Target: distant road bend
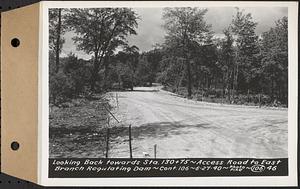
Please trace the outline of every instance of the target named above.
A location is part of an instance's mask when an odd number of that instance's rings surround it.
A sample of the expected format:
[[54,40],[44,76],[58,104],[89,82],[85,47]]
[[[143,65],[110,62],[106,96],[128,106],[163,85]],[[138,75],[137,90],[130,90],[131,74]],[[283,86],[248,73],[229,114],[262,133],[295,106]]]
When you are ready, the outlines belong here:
[[[162,86],[154,86],[152,87],[137,87],[132,91],[117,92],[119,108],[115,108],[113,112],[125,125],[132,124],[133,142],[132,140],[133,151],[133,157],[144,157],[145,153],[153,157],[153,148],[156,143],[157,146],[157,158],[243,158],[287,158],[287,147],[288,117],[287,109],[272,109],[251,107],[235,105],[225,105],[202,102],[198,102],[179,97],[172,93],[161,90]],[[127,141],[122,143],[114,144],[111,153],[111,157],[129,157],[129,151]],[[116,92],[110,92],[111,99],[110,102],[113,106],[116,102]],[[128,136],[119,136],[120,141],[126,141]]]

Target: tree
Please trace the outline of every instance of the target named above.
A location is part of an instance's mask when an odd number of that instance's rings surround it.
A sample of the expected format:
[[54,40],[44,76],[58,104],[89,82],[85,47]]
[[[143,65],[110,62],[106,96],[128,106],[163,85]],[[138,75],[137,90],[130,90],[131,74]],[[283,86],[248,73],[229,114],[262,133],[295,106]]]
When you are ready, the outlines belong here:
[[179,57],[173,56],[170,57],[166,56],[165,56],[160,63],[160,69],[161,69],[160,73],[158,73],[157,77],[157,81],[161,82],[164,85],[173,87],[173,92],[178,92],[178,90],[183,81],[184,78],[186,73],[185,70],[184,63],[184,59]]
[[128,8],[91,8],[89,9],[71,9],[71,11],[68,15],[68,23],[77,35],[77,36],[72,39],[77,43],[77,48],[84,51],[88,54],[93,55],[93,63],[92,74],[90,80],[91,90],[94,91],[99,72],[104,66],[104,59],[108,56],[110,52],[115,50],[119,45],[125,44],[127,35],[136,34],[135,28],[137,27],[137,16],[135,12]]
[[155,83],[155,80],[157,72],[159,72],[159,66],[160,62],[162,59],[163,54],[163,50],[161,48],[157,47],[153,48],[155,49],[148,51],[149,52],[145,53],[146,59],[145,61],[147,61],[149,65],[149,73],[148,82],[150,83],[150,87],[154,81]]
[[49,9],[49,45],[50,51],[54,51],[55,57],[55,72],[56,74],[59,70],[59,56],[61,52],[62,46],[65,41],[63,37],[61,36],[65,33],[66,29],[66,26],[62,23],[64,18],[63,19],[62,13],[64,9],[58,8],[54,8],[56,9]]
[[[122,81],[126,86],[125,88],[129,87],[132,91],[133,89],[133,88],[136,83],[136,77],[135,79],[136,71],[138,66],[139,58],[139,49],[137,46],[133,45],[134,46],[125,45],[123,51],[119,51],[116,57],[118,60],[122,65],[119,65],[118,68],[120,75],[122,72],[123,77],[121,77],[126,79]],[[123,73],[126,69],[127,73],[125,74]],[[126,74],[126,78],[125,76]]]
[[263,33],[262,38],[261,44],[262,64],[262,68],[261,73],[263,74],[264,80],[271,86],[266,86],[270,89],[269,93],[273,100],[275,93],[275,87],[277,90],[277,97],[285,103],[287,103],[288,95],[288,17],[284,17],[276,22],[276,26],[268,31]]
[[122,83],[123,88],[129,88],[132,90],[135,85],[138,84],[137,77],[136,79],[136,74],[138,66],[140,54],[139,53],[139,49],[136,45],[130,46],[126,44],[125,46],[124,44],[123,50],[118,52],[114,57],[114,71],[117,75],[119,85],[119,89]]
[[219,74],[221,76],[220,69],[218,66],[218,58],[217,47],[215,44],[211,43],[203,45],[199,45],[198,43],[193,43],[193,48],[190,49],[191,58],[191,62],[193,79],[195,81],[193,86],[199,91],[200,85],[202,89],[207,88],[211,88],[212,85],[216,86]]
[[88,78],[89,78],[91,74],[90,71],[89,66],[85,60],[79,59],[78,58],[75,54],[71,53],[66,57],[65,57],[61,60],[63,65],[63,73],[69,77],[73,81],[74,85],[74,96],[78,95],[83,92],[88,82]]
[[229,101],[230,99],[230,91],[232,88],[232,83],[234,76],[235,63],[234,62],[234,56],[235,52],[233,47],[234,39],[231,32],[230,28],[226,28],[223,32],[225,36],[223,40],[220,43],[220,57],[219,59],[222,66],[223,78],[223,96],[224,94],[224,88],[226,88],[228,97]]
[[131,71],[130,74],[131,72],[131,90],[133,90],[133,86],[135,85],[135,74],[138,63],[139,53],[139,48],[137,46],[133,45],[134,46],[126,46],[125,48],[125,52],[127,55],[127,61],[128,61],[127,63]]
[[149,82],[151,82],[151,75],[152,77],[151,69],[151,65],[149,61],[148,62],[146,53],[143,53],[139,58],[137,67],[135,75],[136,76],[138,85],[145,85]]
[[253,79],[255,67],[259,66],[259,61],[257,56],[259,52],[258,43],[258,37],[255,33],[255,29],[257,25],[257,23],[253,21],[252,15],[249,13],[245,15],[243,9],[241,12],[237,7],[237,12],[232,21],[231,28],[235,36],[236,40],[235,39],[237,49],[236,60],[237,65],[236,66],[236,71],[234,81],[234,89],[237,90],[237,89],[244,90],[248,90],[249,94],[249,88],[251,83],[251,79]]
[[189,51],[192,47],[192,43],[196,42],[201,45],[205,44],[210,35],[210,26],[205,22],[204,17],[208,9],[192,8],[189,7],[185,8],[164,8],[163,18],[165,22],[164,26],[167,31],[166,42],[167,43],[178,46],[176,48],[181,48],[182,54],[182,58],[184,59],[186,68],[187,82],[188,97],[191,97],[192,93],[192,83],[191,62],[191,57]]

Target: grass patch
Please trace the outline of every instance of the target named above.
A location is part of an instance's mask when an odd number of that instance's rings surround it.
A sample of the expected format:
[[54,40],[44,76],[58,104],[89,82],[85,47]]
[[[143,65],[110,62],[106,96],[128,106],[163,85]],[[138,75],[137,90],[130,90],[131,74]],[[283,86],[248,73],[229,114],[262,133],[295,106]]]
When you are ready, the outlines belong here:
[[107,123],[108,112],[105,110],[104,106],[110,108],[106,99],[102,98],[96,98],[89,100],[83,98],[79,98],[63,104],[60,106],[62,107],[50,106],[49,121],[49,137],[50,141],[49,143],[50,157],[87,157],[91,156],[102,157],[104,156],[105,142],[105,130]]
[[[221,89],[204,89],[203,91],[201,90],[194,90],[191,99],[193,99],[197,101],[201,101],[215,103],[234,104],[241,105],[256,106],[277,107],[282,107],[286,108],[288,106],[284,104],[283,104],[276,100],[272,101],[270,97],[267,95],[252,94],[246,95],[244,94],[232,95],[231,94],[230,99],[226,94],[223,99],[222,94],[223,94]],[[189,98],[188,97],[187,89],[184,87],[180,87],[177,89],[167,86],[163,86],[163,90],[169,91],[177,94],[185,98]]]

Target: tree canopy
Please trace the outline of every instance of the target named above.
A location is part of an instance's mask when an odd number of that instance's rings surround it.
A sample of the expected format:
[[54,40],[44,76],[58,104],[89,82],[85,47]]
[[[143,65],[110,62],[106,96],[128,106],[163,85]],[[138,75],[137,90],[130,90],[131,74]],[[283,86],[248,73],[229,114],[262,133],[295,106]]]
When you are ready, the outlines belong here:
[[[256,28],[259,23],[255,21],[250,13],[237,9],[230,24],[224,29],[222,37],[217,37],[212,30],[211,26],[206,20],[207,9],[201,8],[181,7],[183,8],[164,8],[162,17],[166,33],[164,41],[144,53],[134,44],[129,44],[127,40],[129,35],[136,35],[139,17],[133,9],[128,8],[50,9],[49,14],[49,36],[50,54],[49,58],[50,74],[50,86],[58,95],[50,95],[54,102],[58,102],[65,97],[69,98],[89,92],[94,93],[112,90],[134,90],[134,86],[149,86],[158,81],[166,89],[190,98],[202,99],[219,98],[230,103],[252,103],[269,104],[277,102],[287,105],[288,93],[288,18],[284,17],[275,22],[275,26],[260,35],[256,34]],[[74,33],[73,40],[77,49],[91,56],[91,60],[82,60],[72,53],[65,57],[60,57],[60,53],[63,47],[65,31]]]
[[77,35],[73,37],[73,39],[77,45],[77,49],[85,51],[88,54],[93,54],[94,64],[91,80],[91,89],[94,90],[97,79],[98,73],[103,65],[104,67],[104,59],[107,55],[109,53],[115,50],[118,46],[126,44],[126,36],[136,34],[135,28],[137,27],[137,16],[134,11],[128,8],[93,8],[89,9],[71,9],[69,14],[67,16],[67,23],[70,27]]

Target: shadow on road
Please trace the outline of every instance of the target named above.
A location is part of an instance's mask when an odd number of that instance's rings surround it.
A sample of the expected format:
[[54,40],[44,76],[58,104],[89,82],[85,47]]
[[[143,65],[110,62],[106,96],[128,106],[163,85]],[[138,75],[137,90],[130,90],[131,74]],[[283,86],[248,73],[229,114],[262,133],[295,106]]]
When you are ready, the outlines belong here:
[[[208,129],[215,128],[214,126],[210,126],[210,124],[198,124],[194,125],[182,124],[178,122],[156,122],[152,123],[144,124],[143,125],[135,127],[134,125],[132,128],[132,137],[135,139],[141,139],[150,137],[161,138],[170,136],[175,135],[187,134],[199,129]],[[121,136],[127,135],[127,131],[120,133]],[[199,132],[201,131],[196,131]]]

